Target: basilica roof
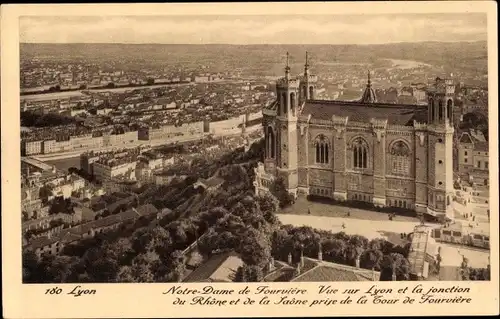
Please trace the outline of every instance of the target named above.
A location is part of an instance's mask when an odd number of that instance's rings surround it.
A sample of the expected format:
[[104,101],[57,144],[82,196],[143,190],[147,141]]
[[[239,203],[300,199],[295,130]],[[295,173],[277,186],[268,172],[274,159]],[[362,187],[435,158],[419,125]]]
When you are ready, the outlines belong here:
[[304,105],[301,114],[306,116],[311,115],[312,119],[331,120],[333,115],[347,117],[352,121],[369,123],[372,118],[381,119],[388,119],[388,124],[399,125],[412,125],[414,119],[421,123],[427,123],[427,110],[426,106],[414,105],[404,105],[380,103],[365,103],[356,101],[352,102],[344,101],[316,100],[307,100]]

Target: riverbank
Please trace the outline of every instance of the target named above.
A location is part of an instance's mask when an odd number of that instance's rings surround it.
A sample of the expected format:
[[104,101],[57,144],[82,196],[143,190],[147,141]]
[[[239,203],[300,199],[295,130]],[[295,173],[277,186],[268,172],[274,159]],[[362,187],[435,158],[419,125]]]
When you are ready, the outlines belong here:
[[129,86],[124,86],[108,88],[106,87],[100,87],[84,89],[80,89],[68,90],[56,92],[46,91],[37,93],[23,94],[22,93],[20,97],[21,101],[39,101],[57,99],[61,99],[73,97],[80,97],[88,94],[85,93],[92,92],[98,93],[101,92],[109,92],[122,93],[126,91],[137,89],[155,88],[172,86],[189,85],[192,83],[188,82],[183,82],[181,83],[175,83],[157,84],[151,85]]
[[[201,84],[209,84],[207,83],[183,82],[176,82],[159,84],[143,85],[133,85],[110,87],[98,87],[83,89],[75,89],[56,92],[50,91],[44,91],[36,93],[29,92],[25,93],[21,93],[20,97],[21,101],[40,101],[56,99],[61,99],[86,95],[86,92],[98,93],[101,92],[109,92],[120,93],[137,89],[144,89],[148,88],[151,89],[163,87],[179,86],[183,86]],[[210,84],[239,83],[246,82],[243,80],[224,80],[216,82],[210,82]]]
[[46,93],[66,92],[76,91],[89,90],[98,90],[102,89],[104,90],[118,88],[129,88],[144,87],[164,85],[168,85],[183,84],[190,83],[190,81],[177,81],[175,82],[156,83],[150,84],[132,84],[120,85],[112,84],[111,86],[105,85],[99,86],[81,87],[77,87],[62,89],[57,90],[56,87],[52,87],[49,89],[44,90],[42,89],[37,91],[33,90],[22,92],[22,89],[20,95],[22,96],[27,95],[48,94]]
[[392,67],[390,68],[397,69],[410,69],[422,67],[432,67],[432,65],[422,62],[410,60],[390,59],[383,59],[392,63]]

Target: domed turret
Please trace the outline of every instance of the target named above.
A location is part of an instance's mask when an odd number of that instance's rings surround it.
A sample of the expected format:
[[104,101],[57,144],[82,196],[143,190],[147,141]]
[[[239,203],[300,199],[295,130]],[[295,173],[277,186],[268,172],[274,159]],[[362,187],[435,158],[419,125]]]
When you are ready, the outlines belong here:
[[360,101],[360,102],[365,103],[375,103],[377,102],[377,98],[375,92],[371,86],[370,71],[368,71],[368,79],[367,86]]

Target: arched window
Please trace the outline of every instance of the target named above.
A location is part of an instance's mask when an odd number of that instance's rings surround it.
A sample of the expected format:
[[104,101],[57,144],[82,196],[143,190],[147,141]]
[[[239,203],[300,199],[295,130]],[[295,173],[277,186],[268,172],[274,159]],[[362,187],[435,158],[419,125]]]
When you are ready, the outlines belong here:
[[309,99],[314,99],[314,90],[313,86],[310,86],[309,89]]
[[305,101],[307,98],[307,87],[305,86],[304,85],[303,90],[302,96]]
[[285,107],[285,96],[287,95],[283,94],[281,94],[278,96],[279,102],[278,111],[278,115],[281,115],[283,111],[283,110]]
[[275,142],[274,133],[271,127],[268,127],[266,137],[267,135],[266,142],[266,154],[268,158],[274,158],[275,156]]
[[447,118],[449,119],[450,123],[452,123],[453,115],[453,103],[451,99],[450,98],[447,102]]
[[390,152],[392,164],[392,174],[397,175],[410,175],[410,152],[409,148],[406,143],[402,141],[398,141],[391,146]]
[[363,139],[359,138],[358,138],[353,142],[352,146],[353,150],[353,167],[356,168],[367,168],[368,166],[368,149],[367,144]]
[[429,123],[432,123],[435,119],[435,117],[434,102],[432,98],[429,100],[430,114],[430,118]]
[[439,119],[440,121],[443,120],[444,116],[444,108],[442,100],[440,100],[439,103],[439,110],[438,108],[439,115]]
[[296,104],[295,97],[295,93],[291,92],[293,93],[290,93],[290,108],[293,115],[295,115],[295,102]]
[[324,135],[319,135],[316,139],[315,143],[316,153],[316,163],[327,164],[329,161],[329,143],[327,139]]
[[282,107],[283,113],[283,114],[287,114],[287,108],[288,110],[287,103],[287,95],[286,93],[282,93],[283,109]]

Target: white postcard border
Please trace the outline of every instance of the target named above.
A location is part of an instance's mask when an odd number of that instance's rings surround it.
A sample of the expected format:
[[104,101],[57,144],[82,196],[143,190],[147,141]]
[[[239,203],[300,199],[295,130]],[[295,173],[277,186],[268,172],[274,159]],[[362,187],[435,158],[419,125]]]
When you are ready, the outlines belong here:
[[[494,137],[498,135],[498,107],[497,29],[496,3],[491,1],[453,2],[449,1],[434,2],[320,3],[165,4],[61,5],[4,5],[1,9],[1,49],[2,115],[1,119],[2,193],[2,226],[3,287],[4,317],[15,318],[137,317],[179,317],[314,316],[407,315],[461,315],[498,314],[499,301],[498,268],[498,163],[498,144]],[[470,295],[473,300],[471,304],[423,305],[417,303],[402,305],[349,304],[318,307],[262,305],[243,305],[223,307],[213,306],[179,306],[171,305],[176,296],[161,294],[173,285],[199,289],[207,284],[81,284],[82,288],[96,289],[97,294],[78,297],[66,294],[46,295],[45,290],[56,286],[67,292],[77,285],[67,284],[23,285],[21,273],[21,221],[19,217],[20,183],[19,88],[19,16],[28,15],[44,16],[71,15],[160,15],[164,13],[174,15],[244,15],[284,14],[413,13],[436,13],[441,12],[486,12],[488,16],[489,109],[490,141],[490,164],[490,188],[492,213],[491,220],[491,282],[397,282],[351,283],[333,282],[331,287],[367,289],[374,284],[381,288],[391,288],[396,290],[421,284],[428,288],[457,286],[470,288]],[[261,285],[284,289],[298,287],[309,290],[308,299],[318,298],[317,287],[323,283],[258,283],[247,285],[251,288]],[[220,289],[243,289],[247,284],[211,284]],[[322,294],[321,299],[329,297]]]

